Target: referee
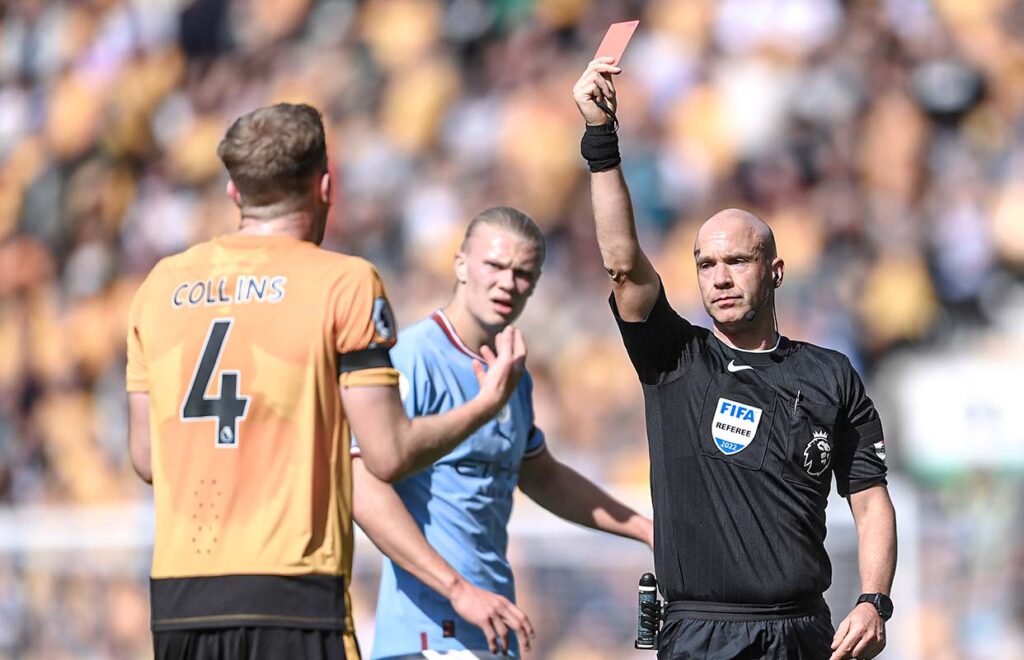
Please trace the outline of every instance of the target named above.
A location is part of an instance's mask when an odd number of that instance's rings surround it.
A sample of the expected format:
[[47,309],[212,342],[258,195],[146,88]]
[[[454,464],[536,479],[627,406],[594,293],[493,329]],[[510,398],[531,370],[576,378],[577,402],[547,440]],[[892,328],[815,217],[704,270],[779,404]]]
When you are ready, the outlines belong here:
[[[893,612],[889,595],[896,563],[895,515],[886,486],[884,442],[880,420],[848,358],[837,352],[780,336],[776,330],[774,290],[784,283],[784,266],[769,225],[748,212],[732,208],[717,213],[700,227],[694,249],[700,292],[714,329],[697,328],[670,308],[660,278],[638,243],[629,194],[620,165],[614,115],[616,97],[612,76],[621,72],[607,57],[591,62],[572,90],[587,125],[581,148],[591,170],[592,200],[599,248],[612,283],[611,307],[645,394],[655,528],[655,564],[668,609],[658,655],[659,659],[817,659],[873,658],[885,647],[885,622]],[[831,583],[831,564],[824,548],[826,503],[833,477],[839,493],[849,500],[858,535],[862,594],[835,632],[822,594]]]

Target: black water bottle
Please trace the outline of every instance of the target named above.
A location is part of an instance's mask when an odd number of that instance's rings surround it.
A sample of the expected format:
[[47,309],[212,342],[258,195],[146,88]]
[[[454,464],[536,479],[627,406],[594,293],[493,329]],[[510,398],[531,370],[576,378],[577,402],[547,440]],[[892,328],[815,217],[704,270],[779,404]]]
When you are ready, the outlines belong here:
[[638,605],[637,636],[634,644],[635,648],[651,650],[657,649],[661,615],[661,607],[657,591],[657,581],[653,573],[646,573],[640,578],[638,590]]

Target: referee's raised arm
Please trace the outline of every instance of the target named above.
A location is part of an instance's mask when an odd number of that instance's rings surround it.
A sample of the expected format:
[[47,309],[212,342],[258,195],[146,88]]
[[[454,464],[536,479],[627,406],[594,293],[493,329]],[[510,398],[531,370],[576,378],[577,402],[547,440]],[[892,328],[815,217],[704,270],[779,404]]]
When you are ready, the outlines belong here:
[[626,321],[644,320],[657,300],[660,285],[658,275],[639,244],[629,192],[621,170],[617,136],[616,97],[612,76],[622,71],[611,63],[613,58],[606,57],[593,60],[573,87],[574,99],[586,123],[586,129],[581,144],[581,151],[591,170],[591,193],[597,238],[604,265],[611,278],[616,305],[621,318]]

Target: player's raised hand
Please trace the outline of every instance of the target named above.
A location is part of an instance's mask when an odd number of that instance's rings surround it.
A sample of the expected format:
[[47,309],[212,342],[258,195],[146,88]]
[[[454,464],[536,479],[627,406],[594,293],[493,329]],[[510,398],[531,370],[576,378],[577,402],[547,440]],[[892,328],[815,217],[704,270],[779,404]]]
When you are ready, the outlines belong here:
[[871,603],[861,603],[842,621],[835,634],[832,645],[833,653],[829,660],[866,659],[875,658],[886,646],[885,630],[885,623]]
[[588,125],[602,125],[612,120],[606,112],[599,107],[598,102],[605,104],[612,112],[616,112],[616,101],[615,90],[611,76],[621,72],[621,68],[612,64],[614,57],[602,57],[591,61],[586,69],[573,87],[573,96],[578,108]]
[[514,391],[524,371],[527,351],[522,334],[516,327],[508,326],[495,337],[495,347],[493,351],[487,345],[481,347],[481,354],[486,364],[486,369],[478,362],[473,362],[473,368],[481,389],[480,394],[493,408],[495,414],[505,404]]
[[457,614],[468,622],[482,630],[488,642],[490,652],[496,654],[506,654],[510,649],[510,632],[514,632],[526,650],[531,650],[533,639],[535,635],[534,629],[528,617],[510,601],[502,596],[476,587],[465,580],[460,580],[450,593],[450,601]]

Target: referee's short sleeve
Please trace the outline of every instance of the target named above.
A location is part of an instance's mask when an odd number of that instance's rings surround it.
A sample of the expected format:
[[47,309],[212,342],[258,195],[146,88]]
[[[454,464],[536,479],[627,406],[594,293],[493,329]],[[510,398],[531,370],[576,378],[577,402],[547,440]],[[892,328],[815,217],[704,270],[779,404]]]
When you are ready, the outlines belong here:
[[647,317],[640,321],[626,321],[620,316],[613,293],[609,298],[609,303],[630,359],[642,383],[650,385],[657,385],[668,381],[687,364],[686,345],[694,334],[693,326],[678,315],[668,302],[663,284],[659,284],[658,296]]
[[881,421],[871,399],[867,394],[861,379],[848,360],[844,360],[843,371],[843,402],[845,421],[836,471],[837,489],[841,495],[845,497],[873,486],[886,483],[887,472],[884,437]]

